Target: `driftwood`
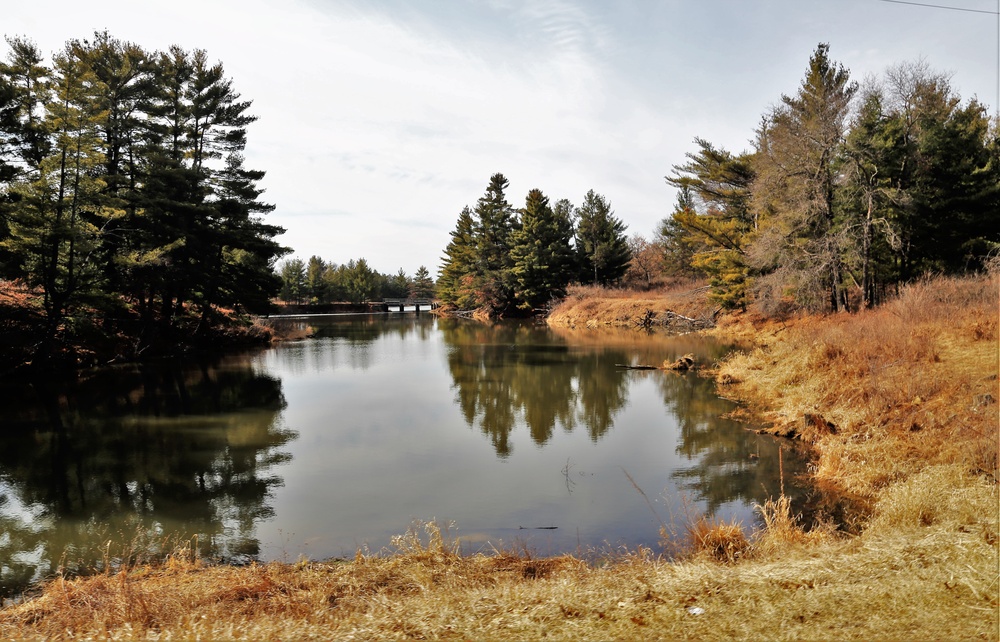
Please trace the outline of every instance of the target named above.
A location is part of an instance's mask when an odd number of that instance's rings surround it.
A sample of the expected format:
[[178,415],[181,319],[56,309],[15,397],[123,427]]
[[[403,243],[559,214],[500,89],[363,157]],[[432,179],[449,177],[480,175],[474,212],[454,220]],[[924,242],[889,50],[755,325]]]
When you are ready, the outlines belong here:
[[665,361],[662,366],[643,365],[615,364],[616,367],[632,370],[657,370],[661,369],[666,370],[681,371],[685,371],[694,367],[695,363],[695,355],[689,353],[679,358],[673,362],[669,362]]
[[679,371],[685,371],[691,369],[695,364],[695,359],[694,355],[689,353],[677,359],[675,362],[671,363],[664,362],[664,369]]

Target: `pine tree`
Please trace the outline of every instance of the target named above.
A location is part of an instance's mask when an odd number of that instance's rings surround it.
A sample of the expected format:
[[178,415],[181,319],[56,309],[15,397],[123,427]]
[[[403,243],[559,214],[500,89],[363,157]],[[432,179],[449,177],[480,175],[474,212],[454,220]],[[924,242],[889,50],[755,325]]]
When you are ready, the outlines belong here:
[[529,310],[541,307],[553,298],[565,296],[567,286],[575,274],[575,254],[571,244],[573,231],[569,220],[562,216],[557,216],[549,205],[549,201],[540,190],[534,189],[527,194],[525,206],[521,213],[520,227],[511,234],[511,270],[518,307]]
[[444,303],[454,305],[461,309],[470,309],[476,305],[473,283],[476,266],[476,252],[475,225],[470,208],[465,207],[460,214],[454,230],[450,233],[451,239],[445,250],[444,262],[439,271],[437,286],[437,294]]
[[278,269],[281,281],[280,298],[284,301],[290,303],[300,304],[306,295],[306,268],[305,263],[300,259],[296,258],[292,258],[284,261],[279,265]]
[[309,258],[306,267],[306,287],[307,293],[310,303],[324,303],[328,301],[327,296],[327,292],[328,288],[324,276],[327,269],[327,264],[321,257],[314,255]]
[[417,270],[410,284],[409,295],[415,299],[432,299],[435,295],[435,284],[428,270],[425,266],[421,265]]
[[577,218],[576,247],[581,268],[580,277],[582,282],[606,285],[616,282],[626,273],[631,256],[625,234],[626,226],[615,217],[610,205],[603,196],[591,190],[586,195],[583,203],[576,211]]
[[757,283],[770,301],[778,301],[786,290],[793,291],[799,305],[816,308],[826,306],[835,311],[847,305],[842,280],[844,273],[840,250],[844,233],[835,220],[836,163],[844,138],[849,105],[856,90],[846,69],[830,60],[828,44],[820,44],[811,57],[805,77],[795,97],[784,95],[780,104],[765,119],[758,131],[753,167],[756,175],[752,190],[753,207],[761,218],[753,244],[745,248],[751,265],[764,274]]
[[274,207],[260,201],[262,172],[245,168],[242,153],[246,140],[246,126],[254,120],[218,64],[208,65],[206,54],[173,47],[167,53],[151,54],[102,32],[90,40],[71,40],[53,59],[52,70],[45,66],[36,46],[21,39],[8,39],[9,55],[0,68],[0,179],[6,183],[0,218],[0,255],[4,276],[20,276],[42,288],[51,336],[83,303],[107,316],[125,317],[125,305],[137,307],[147,330],[158,315],[167,330],[187,302],[199,305],[203,321],[220,305],[263,310],[281,283],[274,273],[274,261],[286,251],[273,239],[284,230],[262,220]]
[[492,175],[485,194],[478,200],[474,213],[474,237],[476,244],[475,270],[473,275],[477,304],[492,314],[501,314],[514,304],[513,289],[510,276],[511,260],[510,252],[511,236],[515,226],[514,210],[506,200],[505,191],[510,183],[501,173]]
[[687,260],[689,266],[707,275],[711,286],[710,298],[727,309],[745,308],[750,298],[750,274],[743,248],[748,235],[757,228],[757,219],[749,204],[751,186],[755,177],[748,154],[734,155],[697,137],[698,152],[687,154],[688,162],[673,168],[673,176],[666,177],[667,182],[679,188],[678,202],[671,218],[661,224],[660,232],[673,252],[673,260]]
[[100,195],[104,185],[93,171],[104,161],[97,132],[106,113],[99,110],[93,97],[100,88],[96,79],[69,45],[54,57],[54,67],[47,85],[44,123],[32,125],[34,133],[47,135],[45,142],[36,141],[37,149],[47,152],[32,171],[26,172],[10,189],[19,198],[10,215],[10,236],[3,242],[6,249],[18,256],[30,282],[41,287],[47,324],[42,350],[49,350],[62,323],[82,301],[95,301],[101,297],[100,284],[90,257],[97,244],[102,224],[107,212],[102,206]]
[[230,306],[254,312],[265,312],[270,306],[270,300],[278,291],[280,284],[274,275],[274,265],[277,258],[291,251],[274,240],[285,229],[264,222],[262,216],[274,210],[274,205],[259,201],[263,191],[257,184],[264,176],[264,171],[245,169],[242,154],[231,153],[226,158],[225,167],[214,176],[215,194],[209,202],[213,210],[209,223],[211,255],[202,258],[200,267],[204,274],[199,302],[202,307],[202,318],[206,319],[215,306]]

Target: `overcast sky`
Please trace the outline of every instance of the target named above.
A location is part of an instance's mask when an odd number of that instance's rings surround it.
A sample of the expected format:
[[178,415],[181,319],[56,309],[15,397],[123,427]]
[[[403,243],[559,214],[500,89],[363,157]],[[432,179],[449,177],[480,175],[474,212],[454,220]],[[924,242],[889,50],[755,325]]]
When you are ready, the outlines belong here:
[[999,0],[927,0],[931,4],[965,8],[961,11],[874,0],[338,0],[143,0],[35,0],[5,3],[0,24],[3,34],[30,37],[49,56],[71,38],[88,38],[97,29],[154,50],[173,45],[205,49],[210,59],[219,61],[260,120],[250,127],[247,166],[265,171],[266,199],[278,207],[268,220],[288,230],[279,240],[303,260],[314,254],[338,263],[363,256],[379,272],[414,271],[423,264],[435,274],[461,208],[475,205],[493,173],[502,172],[510,181],[508,200],[518,208],[531,188],[579,204],[589,188],[605,196],[630,232],[649,236],[672,208],[676,194],[663,180],[700,137],[733,151],[748,150],[755,126],[769,106],[797,90],[816,44],[829,42],[831,58],[846,65],[855,80],[882,73],[891,64],[924,58],[933,70],[952,73],[952,87],[965,99],[976,97],[994,112],[997,102]]

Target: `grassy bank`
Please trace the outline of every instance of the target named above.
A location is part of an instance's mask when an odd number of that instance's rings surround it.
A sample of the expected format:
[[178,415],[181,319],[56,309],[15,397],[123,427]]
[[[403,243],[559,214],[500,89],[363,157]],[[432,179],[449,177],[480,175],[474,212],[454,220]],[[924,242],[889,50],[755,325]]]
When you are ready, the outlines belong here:
[[[729,359],[714,373],[724,394],[745,401],[746,410],[770,419],[775,431],[812,442],[817,452],[815,480],[857,498],[865,508],[858,535],[840,535],[829,525],[802,532],[780,497],[760,508],[767,527],[755,533],[704,520],[686,525],[693,545],[683,561],[667,561],[645,550],[608,558],[608,564],[588,565],[574,558],[534,559],[524,553],[460,556],[433,525],[397,538],[394,553],[339,563],[268,564],[241,568],[206,566],[183,548],[163,564],[137,566],[78,580],[49,582],[37,598],[0,610],[0,638],[35,638],[384,639],[407,638],[505,639],[736,639],[801,640],[998,639],[998,533],[997,458],[998,284],[995,278],[940,280],[911,287],[895,302],[870,313],[774,322],[747,314],[724,318],[713,332],[755,346]],[[643,318],[655,300],[595,295],[573,301],[578,326],[614,325],[632,308]],[[667,309],[693,319],[695,310],[672,300]]]
[[577,286],[571,287],[566,298],[548,316],[548,325],[560,328],[664,328],[672,331],[687,332],[704,329],[713,326],[719,310],[706,299],[707,288],[702,282],[692,281],[679,283],[646,292],[607,289],[590,286]]

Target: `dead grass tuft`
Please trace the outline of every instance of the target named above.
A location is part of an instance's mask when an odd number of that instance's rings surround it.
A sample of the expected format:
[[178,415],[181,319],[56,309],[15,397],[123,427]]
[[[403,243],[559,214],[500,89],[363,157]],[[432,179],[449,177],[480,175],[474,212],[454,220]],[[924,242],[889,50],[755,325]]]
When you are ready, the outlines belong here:
[[695,555],[706,555],[711,559],[721,562],[731,564],[735,563],[747,555],[751,549],[751,544],[744,531],[741,523],[735,521],[731,522],[703,517],[687,528]]

